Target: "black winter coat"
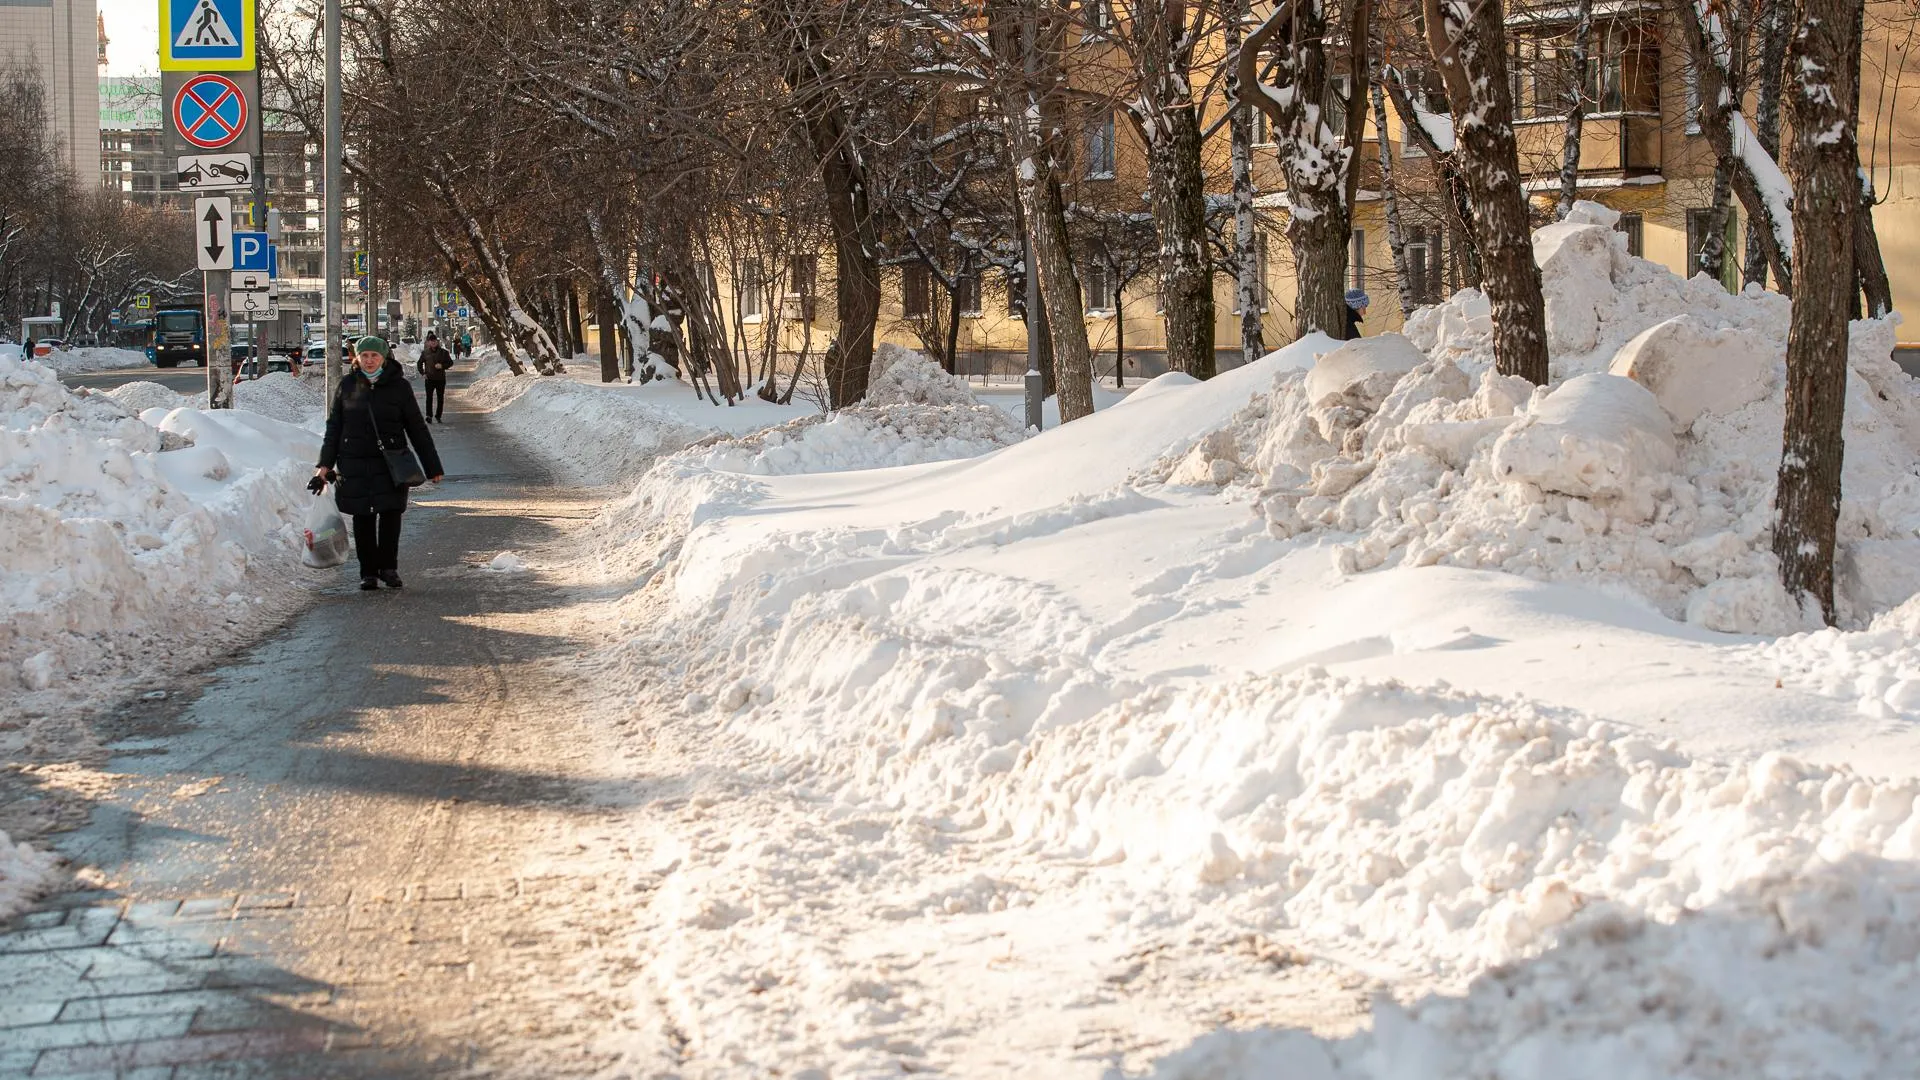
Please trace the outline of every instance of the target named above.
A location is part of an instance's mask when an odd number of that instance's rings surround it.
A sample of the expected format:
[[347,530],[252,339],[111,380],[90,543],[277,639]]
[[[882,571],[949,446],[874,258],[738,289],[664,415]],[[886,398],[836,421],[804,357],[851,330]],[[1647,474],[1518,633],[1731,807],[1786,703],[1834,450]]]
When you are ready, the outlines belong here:
[[405,511],[407,504],[407,489],[393,483],[383,449],[403,449],[410,441],[427,477],[441,476],[444,471],[415,395],[398,362],[389,357],[377,382],[370,383],[357,368],[342,379],[331,406],[318,466],[336,470],[335,493],[338,510],[347,515]]
[[448,371],[454,364],[452,356],[445,348],[437,344],[425,346],[420,354],[417,366],[427,382],[445,382]]
[[1359,312],[1350,306],[1346,310],[1346,340],[1355,340],[1362,337],[1362,317]]

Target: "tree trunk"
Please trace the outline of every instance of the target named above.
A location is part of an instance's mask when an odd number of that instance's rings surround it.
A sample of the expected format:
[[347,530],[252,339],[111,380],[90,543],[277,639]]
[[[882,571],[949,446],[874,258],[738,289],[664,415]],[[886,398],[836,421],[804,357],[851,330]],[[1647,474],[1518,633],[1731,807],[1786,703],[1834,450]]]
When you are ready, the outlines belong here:
[[1446,212],[1445,231],[1449,242],[1444,246],[1452,259],[1464,272],[1464,286],[1479,289],[1483,282],[1482,261],[1472,228],[1472,203],[1471,194],[1455,151],[1441,148],[1419,118],[1420,110],[1396,76],[1385,81],[1385,88],[1405,131],[1421,148],[1440,176],[1444,189],[1442,203]]
[[1201,161],[1201,135],[1196,108],[1189,100],[1167,107],[1152,126],[1157,133],[1148,140],[1150,202],[1160,231],[1160,286],[1166,301],[1166,343],[1168,368],[1205,380],[1215,375],[1215,313],[1206,221],[1205,178]]
[[618,382],[620,375],[616,326],[617,318],[615,301],[603,285],[593,290],[596,301],[596,322],[598,326],[598,350],[600,358],[601,376],[603,383]]
[[1541,278],[1533,258],[1526,199],[1521,188],[1506,59],[1503,4],[1489,0],[1470,7],[1439,0],[1424,0],[1429,44],[1446,83],[1456,123],[1456,141],[1473,202],[1474,220],[1494,325],[1493,344],[1498,372],[1545,386],[1549,378]]
[[[1758,16],[1761,39],[1755,123],[1757,140],[1769,159],[1779,160],[1781,94],[1789,27],[1789,0],[1760,0],[1761,8]],[[1769,249],[1764,231],[1753,227],[1750,221],[1746,237],[1746,252],[1743,276],[1745,284],[1766,285],[1769,259]]]
[[[1264,283],[1260,281],[1256,251],[1253,164],[1254,111],[1241,90],[1239,64],[1229,65],[1225,83],[1229,123],[1231,187],[1235,221],[1236,308],[1239,312],[1242,365],[1257,361],[1264,352],[1262,306]],[[1225,44],[1228,55],[1236,55],[1241,46],[1242,22],[1248,13],[1248,0],[1233,0],[1225,25]]]
[[1592,33],[1592,0],[1579,0],[1571,51],[1571,83],[1566,94],[1568,108],[1563,139],[1559,202],[1556,208],[1556,218],[1565,220],[1578,198],[1578,177],[1585,106],[1583,92],[1588,72],[1589,61],[1588,56]]
[[[1834,625],[1833,564],[1842,488],[1843,424],[1847,382],[1848,308],[1855,282],[1851,273],[1804,274],[1793,296],[1787,354],[1788,380],[1782,457],[1777,482],[1773,545],[1785,589],[1807,609],[1816,604],[1827,625]],[[1792,130],[1791,160],[1796,180],[1792,263],[1799,267],[1853,267],[1854,217],[1859,211],[1858,147],[1848,105],[1857,95],[1855,64],[1859,49],[1858,24],[1849,9],[1860,0],[1803,0],[1803,16],[1795,29],[1789,59],[1792,70],[1807,73],[1791,81],[1788,101]]]
[[567,280],[564,284],[566,299],[568,331],[574,355],[584,351],[584,329],[578,292],[571,280]]
[[1116,284],[1113,296],[1114,305],[1116,390],[1124,387],[1123,372],[1125,357],[1125,332],[1124,287],[1119,283],[1120,279],[1117,272],[1115,276]]
[[827,350],[825,364],[830,408],[838,409],[853,405],[866,396],[882,292],[876,225],[869,203],[869,190],[864,165],[851,141],[842,108],[832,91],[821,87],[818,74],[807,63],[795,61],[786,75],[819,165],[834,242],[836,267],[837,349]]
[[1060,417],[1062,424],[1093,414],[1091,358],[1081,290],[1072,261],[1061,189],[1050,162],[1038,183],[1024,185],[1023,198],[1028,199],[1027,212],[1041,297],[1046,310],[1047,335],[1052,347]]
[[942,358],[942,368],[949,376],[957,373],[957,342],[962,311],[958,289],[949,290],[949,314],[945,334],[945,346]]
[[1399,209],[1385,99],[1382,70],[1377,60],[1371,65],[1370,100],[1375,120],[1378,152],[1382,181],[1382,191],[1389,247],[1393,261],[1397,291],[1403,319],[1414,311],[1419,303],[1407,262],[1405,241]]
[[[1270,116],[1288,185],[1289,216],[1288,235],[1295,260],[1296,292],[1296,337],[1319,331],[1338,338],[1345,336],[1347,307],[1344,298],[1355,169],[1356,122],[1363,123],[1363,110],[1349,108],[1345,143],[1339,142],[1323,118],[1328,86],[1326,43],[1329,36],[1323,5],[1316,0],[1285,0],[1247,39],[1238,58],[1239,76],[1258,106]],[[1260,53],[1284,31],[1286,37],[1275,45],[1285,86],[1277,92],[1258,83]],[[1365,38],[1366,4],[1357,0],[1348,39],[1358,48]]]
[[1790,294],[1793,286],[1791,261],[1794,243],[1791,213],[1792,189],[1771,155],[1764,151],[1742,113],[1735,107],[1736,86],[1730,82],[1735,49],[1723,30],[1715,0],[1669,0],[1670,9],[1688,44],[1697,78],[1702,131],[1720,163],[1728,169],[1731,184],[1757,231],[1781,291]]
[[1726,234],[1730,216],[1731,186],[1731,171],[1724,163],[1716,164],[1709,206],[1709,228],[1700,253],[1700,271],[1715,280],[1724,282],[1727,256]]
[[[1860,203],[1854,218],[1854,257],[1858,287],[1856,297],[1865,296],[1864,316],[1882,318],[1892,311],[1891,289],[1873,218],[1873,211],[1876,201],[1872,177],[1866,168],[1859,168]],[[1854,24],[1852,36],[1856,43],[1863,39],[1865,0],[1855,0],[1850,6]],[[1849,122],[1858,139],[1859,127],[1859,95],[1855,94],[1849,101]],[[1861,56],[1857,47],[1850,55],[1851,76],[1856,88],[1860,83]]]

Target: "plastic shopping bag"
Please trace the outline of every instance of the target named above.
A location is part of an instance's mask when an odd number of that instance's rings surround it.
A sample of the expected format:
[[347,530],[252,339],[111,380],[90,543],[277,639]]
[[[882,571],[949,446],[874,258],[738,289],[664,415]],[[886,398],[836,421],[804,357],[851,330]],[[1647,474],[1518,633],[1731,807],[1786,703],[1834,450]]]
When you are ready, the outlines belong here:
[[306,516],[304,527],[304,548],[301,559],[304,566],[316,568],[327,568],[339,566],[347,560],[351,540],[345,520],[336,507],[333,500],[324,493],[315,498]]

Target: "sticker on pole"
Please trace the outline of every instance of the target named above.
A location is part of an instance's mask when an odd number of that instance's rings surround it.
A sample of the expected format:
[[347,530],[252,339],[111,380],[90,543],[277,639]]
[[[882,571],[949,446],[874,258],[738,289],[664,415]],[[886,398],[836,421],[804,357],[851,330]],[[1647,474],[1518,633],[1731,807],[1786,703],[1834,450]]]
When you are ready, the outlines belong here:
[[203,70],[240,71],[254,70],[256,64],[255,41],[256,0],[160,0],[160,69],[165,70]]
[[188,81],[176,96],[172,104],[172,118],[179,135],[192,145],[204,149],[217,149],[238,139],[247,130],[248,104],[240,87],[232,80],[219,74],[204,74]]

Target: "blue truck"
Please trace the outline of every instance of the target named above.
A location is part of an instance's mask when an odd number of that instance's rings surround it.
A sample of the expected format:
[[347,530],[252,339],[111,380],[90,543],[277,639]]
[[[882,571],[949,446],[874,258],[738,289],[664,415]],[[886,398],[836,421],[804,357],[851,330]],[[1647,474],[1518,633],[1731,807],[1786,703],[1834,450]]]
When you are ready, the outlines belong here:
[[176,367],[184,363],[204,367],[207,361],[204,302],[177,301],[163,305],[156,304],[148,334],[146,353],[149,362],[160,368]]

